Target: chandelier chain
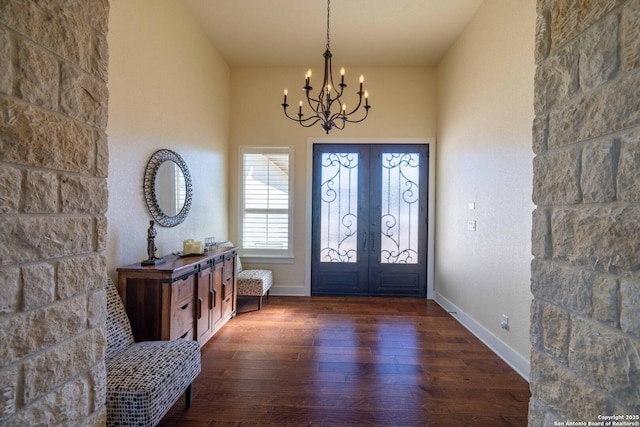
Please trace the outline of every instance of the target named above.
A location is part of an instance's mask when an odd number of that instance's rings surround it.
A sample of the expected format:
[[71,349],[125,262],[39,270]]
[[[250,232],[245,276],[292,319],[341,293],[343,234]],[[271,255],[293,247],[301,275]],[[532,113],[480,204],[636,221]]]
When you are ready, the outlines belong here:
[[329,50],[330,50],[330,0],[327,0],[327,40],[326,49]]

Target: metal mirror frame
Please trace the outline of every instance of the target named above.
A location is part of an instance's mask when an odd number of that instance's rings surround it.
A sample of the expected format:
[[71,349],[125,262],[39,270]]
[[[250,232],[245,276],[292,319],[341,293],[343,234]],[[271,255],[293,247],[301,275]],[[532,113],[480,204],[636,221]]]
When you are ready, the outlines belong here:
[[[146,204],[149,212],[157,224],[166,227],[173,227],[183,222],[190,210],[192,199],[192,184],[191,179],[187,165],[183,158],[177,153],[171,150],[166,149],[162,149],[155,152],[151,157],[147,164],[144,174],[143,187]],[[179,166],[184,176],[186,193],[184,206],[176,216],[170,216],[163,212],[159,204],[155,189],[155,185],[158,172],[160,165],[166,161],[173,161]]]

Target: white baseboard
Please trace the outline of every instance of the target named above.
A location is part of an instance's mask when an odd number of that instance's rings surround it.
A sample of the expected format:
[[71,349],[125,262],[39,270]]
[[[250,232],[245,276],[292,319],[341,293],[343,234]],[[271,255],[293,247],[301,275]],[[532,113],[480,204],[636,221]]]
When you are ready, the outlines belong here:
[[450,313],[457,312],[451,315],[503,360],[523,378],[529,383],[530,361],[511,348],[507,344],[446,298],[435,291],[435,301],[445,310]]

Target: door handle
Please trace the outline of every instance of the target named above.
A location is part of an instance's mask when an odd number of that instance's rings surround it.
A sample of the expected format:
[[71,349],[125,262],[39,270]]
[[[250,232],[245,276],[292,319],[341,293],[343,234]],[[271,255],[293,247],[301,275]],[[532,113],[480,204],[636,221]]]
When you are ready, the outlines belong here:
[[366,249],[367,245],[366,247],[367,237],[367,232],[363,232],[362,235],[363,245],[363,249]]
[[198,319],[202,318],[202,303],[203,301],[201,297],[198,297],[197,304],[198,315],[197,316]]
[[211,309],[215,307],[215,297],[216,291],[215,289],[211,289],[209,293],[209,308]]

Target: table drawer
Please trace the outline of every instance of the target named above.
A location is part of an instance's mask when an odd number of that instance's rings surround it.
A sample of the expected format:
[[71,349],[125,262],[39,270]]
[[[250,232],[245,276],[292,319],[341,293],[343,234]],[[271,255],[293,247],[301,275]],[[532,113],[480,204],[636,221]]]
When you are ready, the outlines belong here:
[[172,314],[171,325],[171,339],[178,339],[184,335],[188,330],[193,329],[194,315],[194,303],[192,299],[178,306],[174,310]]
[[194,297],[194,279],[195,275],[190,275],[182,279],[177,280],[172,284],[173,300],[179,303],[188,300],[192,300]]

